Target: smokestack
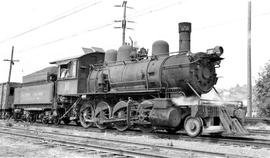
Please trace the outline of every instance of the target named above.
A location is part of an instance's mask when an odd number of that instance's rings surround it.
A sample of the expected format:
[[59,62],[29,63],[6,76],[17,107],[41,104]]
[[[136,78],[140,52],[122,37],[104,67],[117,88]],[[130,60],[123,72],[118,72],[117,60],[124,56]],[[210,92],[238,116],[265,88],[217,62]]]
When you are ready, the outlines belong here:
[[189,51],[190,51],[190,39],[191,27],[191,23],[187,22],[183,22],[178,24],[179,30],[179,53],[185,53]]

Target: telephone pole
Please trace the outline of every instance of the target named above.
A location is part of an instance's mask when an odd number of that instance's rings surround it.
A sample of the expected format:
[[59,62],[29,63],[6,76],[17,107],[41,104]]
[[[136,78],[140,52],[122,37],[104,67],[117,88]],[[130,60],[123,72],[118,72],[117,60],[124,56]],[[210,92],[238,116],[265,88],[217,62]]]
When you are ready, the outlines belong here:
[[248,27],[247,34],[247,89],[248,93],[247,98],[248,116],[251,117],[252,117],[252,83],[251,76],[252,78],[251,71],[251,1],[249,1],[248,4],[248,25],[247,29]]
[[135,23],[132,21],[127,21],[126,18],[126,10],[127,8],[132,9],[133,9],[132,7],[128,7],[127,5],[127,1],[123,1],[122,5],[115,5],[115,7],[122,7],[124,8],[123,19],[121,20],[116,20],[113,22],[121,22],[122,24],[122,26],[120,27],[113,27],[116,28],[122,28],[122,45],[125,45],[126,41],[125,43],[125,38],[126,34],[125,36],[126,32],[126,29],[133,29],[131,28],[127,28],[126,26],[127,22]]
[[11,75],[12,67],[14,64],[14,62],[18,62],[20,60],[14,60],[13,58],[14,50],[14,46],[12,46],[11,56],[10,60],[8,59],[4,59],[4,61],[9,61],[10,63],[9,72],[8,79],[8,83],[7,81],[8,85],[10,83]]
[[[10,83],[11,77],[12,67],[14,64],[14,62],[19,62],[19,60],[14,60],[13,58],[14,50],[14,46],[12,46],[11,56],[10,60],[8,59],[4,59],[4,61],[9,61],[10,63],[9,71],[8,80],[6,86],[6,99],[5,104],[6,108],[8,104],[8,98],[10,90]],[[6,113],[5,109],[4,112],[5,113]]]

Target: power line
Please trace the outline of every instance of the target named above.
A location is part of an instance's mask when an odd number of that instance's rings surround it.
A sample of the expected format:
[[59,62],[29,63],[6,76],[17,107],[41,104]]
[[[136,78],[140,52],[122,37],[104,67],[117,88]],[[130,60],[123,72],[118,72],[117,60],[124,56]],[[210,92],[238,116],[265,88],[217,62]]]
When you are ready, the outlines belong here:
[[[223,26],[238,22],[243,22],[247,19],[245,18],[237,18],[239,19],[234,19],[223,22],[210,25],[194,28],[194,30],[201,30],[210,28]],[[270,14],[270,11],[269,11],[255,15],[252,16],[252,18],[256,19],[258,17],[265,16]]]
[[[73,11],[69,13],[58,17],[54,19],[37,26],[30,29],[21,33],[15,35],[7,38],[1,41],[0,40],[0,44],[12,39],[17,38],[26,34],[32,32],[48,25],[63,19],[72,15],[78,13],[82,11],[98,4],[102,2],[103,1],[100,1],[92,3],[91,4],[77,10]],[[71,10],[75,10],[73,9],[78,7],[75,7]],[[70,11],[66,11],[65,13],[66,13]]]
[[46,46],[52,44],[65,40],[79,36],[82,34],[90,32],[104,28],[110,26],[114,24],[112,21],[111,23],[109,23],[95,27],[94,27],[91,29],[87,30],[77,33],[72,34],[64,37],[61,37],[52,41],[47,42],[43,43],[37,45],[23,50],[19,50],[18,53],[26,52],[27,51],[38,48]]
[[[95,27],[91,29],[79,32],[79,33],[72,34],[64,37],[58,38],[58,39],[43,43],[29,48],[23,50],[19,50],[18,53],[26,52],[27,51],[38,48],[42,47],[59,42],[65,40],[75,37],[79,36],[84,33],[87,33],[104,28],[110,26],[114,24],[114,22],[110,22],[112,23],[109,23]],[[130,18],[136,18],[144,15],[153,13],[159,11],[175,6],[177,4],[181,4],[182,1],[176,1],[178,2],[167,5],[163,7],[160,7],[156,9],[141,13],[141,14],[136,15],[136,13]],[[140,12],[139,10],[138,12]]]
[[[174,3],[172,3],[168,5],[154,9],[153,10],[145,11],[146,9],[141,10],[144,11],[143,13],[139,14],[135,15],[137,14],[134,14],[128,18],[135,18],[149,14],[159,11],[166,9],[167,9],[176,5],[182,4],[183,1],[177,1]],[[150,9],[152,8],[147,8]]]

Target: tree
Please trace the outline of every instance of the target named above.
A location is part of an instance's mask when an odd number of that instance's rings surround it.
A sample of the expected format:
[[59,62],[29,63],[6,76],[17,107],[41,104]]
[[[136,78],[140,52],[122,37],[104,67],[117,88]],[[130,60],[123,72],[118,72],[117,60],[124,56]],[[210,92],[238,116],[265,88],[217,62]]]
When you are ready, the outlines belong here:
[[255,99],[258,109],[258,115],[262,117],[270,117],[270,61],[267,62],[263,70],[259,74],[259,78],[256,82],[255,89],[256,93],[255,94]]

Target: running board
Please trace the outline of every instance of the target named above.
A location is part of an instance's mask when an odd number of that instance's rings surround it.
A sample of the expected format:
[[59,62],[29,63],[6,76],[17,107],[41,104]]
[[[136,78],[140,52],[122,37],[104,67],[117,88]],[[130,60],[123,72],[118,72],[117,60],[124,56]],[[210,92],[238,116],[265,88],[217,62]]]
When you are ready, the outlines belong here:
[[231,116],[230,116],[225,108],[226,107],[221,107],[219,113],[219,117],[222,124],[226,132],[226,134],[228,134],[243,135],[248,134],[248,132],[240,123],[237,118],[231,118]]

